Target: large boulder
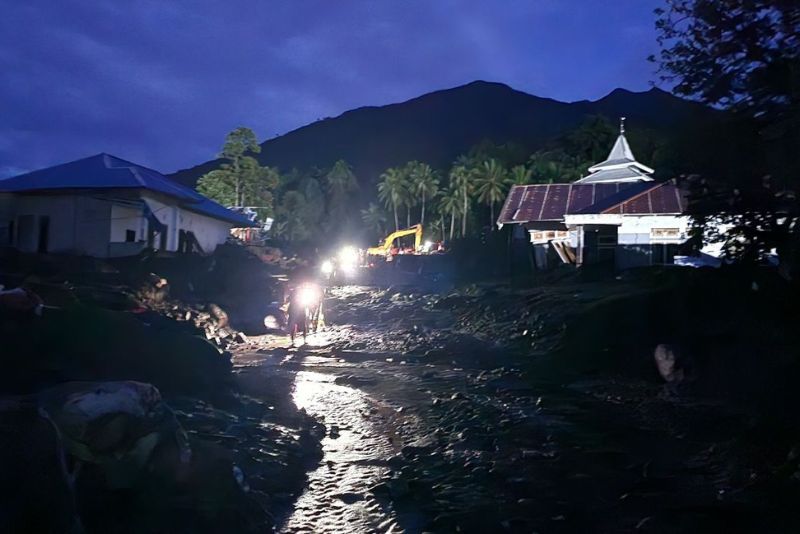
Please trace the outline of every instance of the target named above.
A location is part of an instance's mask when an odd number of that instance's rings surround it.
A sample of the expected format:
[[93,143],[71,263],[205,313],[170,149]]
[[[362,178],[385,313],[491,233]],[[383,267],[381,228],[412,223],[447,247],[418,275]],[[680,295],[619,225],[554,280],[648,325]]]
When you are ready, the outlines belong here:
[[38,395],[40,408],[44,417],[49,418],[60,431],[66,449],[75,459],[100,466],[106,478],[106,483],[109,488],[131,487],[139,480],[156,448],[170,442],[170,449],[176,453],[172,465],[188,465],[191,459],[191,450],[186,434],[167,405],[163,402],[159,390],[150,384],[131,381],[87,382],[68,383],[43,391]]

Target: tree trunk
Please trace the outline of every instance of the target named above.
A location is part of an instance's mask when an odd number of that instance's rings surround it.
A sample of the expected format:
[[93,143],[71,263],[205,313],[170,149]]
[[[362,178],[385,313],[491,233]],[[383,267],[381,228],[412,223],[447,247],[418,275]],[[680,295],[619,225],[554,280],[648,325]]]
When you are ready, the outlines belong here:
[[445,237],[446,228],[443,213],[440,213],[441,233],[441,241],[444,243],[446,235]]
[[423,192],[422,197],[421,214],[420,223],[423,227],[424,229],[425,213],[425,195]]
[[397,206],[396,202],[393,202],[394,217],[395,225],[395,231],[399,231],[399,222],[398,215]]
[[450,235],[450,239],[451,243],[454,237],[455,223],[455,211],[451,211]]
[[407,205],[407,223],[406,228],[410,227],[411,225],[410,211],[410,206]]
[[462,218],[462,229],[461,227],[462,238],[466,237],[467,212],[467,208],[468,202],[467,191],[465,187],[464,189],[463,196],[464,198]]

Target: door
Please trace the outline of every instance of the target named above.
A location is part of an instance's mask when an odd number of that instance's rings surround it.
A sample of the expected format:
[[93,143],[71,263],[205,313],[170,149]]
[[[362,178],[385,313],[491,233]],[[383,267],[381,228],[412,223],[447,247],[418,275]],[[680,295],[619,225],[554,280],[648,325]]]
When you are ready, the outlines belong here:
[[35,225],[36,220],[34,215],[20,215],[17,220],[17,235],[16,244],[18,249],[23,252],[34,252],[36,244],[35,237]]
[[39,220],[37,252],[40,253],[45,253],[48,251],[49,237],[49,231],[50,221],[49,216],[40,216]]

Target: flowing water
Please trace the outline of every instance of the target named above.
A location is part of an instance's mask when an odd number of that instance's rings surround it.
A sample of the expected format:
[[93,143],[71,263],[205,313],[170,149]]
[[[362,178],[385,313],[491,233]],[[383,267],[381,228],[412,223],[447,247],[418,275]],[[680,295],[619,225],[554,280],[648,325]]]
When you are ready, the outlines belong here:
[[376,500],[369,490],[389,472],[386,460],[394,454],[389,437],[380,429],[381,409],[369,396],[357,389],[335,383],[335,376],[311,371],[299,371],[295,378],[294,400],[297,406],[324,423],[328,431],[322,442],[324,456],[318,468],[310,473],[307,488],[298,500],[293,512],[282,528],[282,532],[346,533],[351,532],[397,532],[401,530],[395,521],[393,512]]

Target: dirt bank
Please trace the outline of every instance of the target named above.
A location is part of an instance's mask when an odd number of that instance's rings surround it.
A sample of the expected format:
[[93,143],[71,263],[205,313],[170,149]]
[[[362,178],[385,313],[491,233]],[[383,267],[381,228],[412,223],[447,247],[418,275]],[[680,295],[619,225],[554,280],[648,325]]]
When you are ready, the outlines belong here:
[[321,427],[291,401],[293,383],[278,376],[264,376],[253,384],[232,371],[230,349],[247,347],[251,342],[237,330],[258,314],[276,290],[270,269],[245,252],[222,249],[220,255],[207,258],[148,258],[111,262],[70,258],[15,258],[2,264],[0,283],[10,287],[21,286],[41,298],[45,308],[0,308],[3,371],[0,376],[0,531],[170,532],[263,532],[271,530],[303,489],[306,471],[320,456]]

